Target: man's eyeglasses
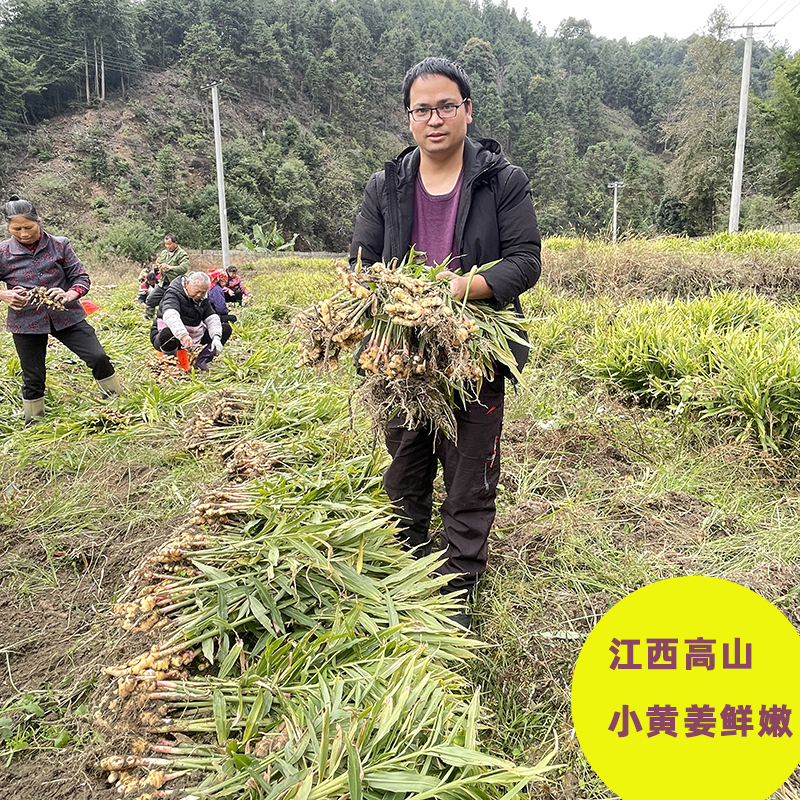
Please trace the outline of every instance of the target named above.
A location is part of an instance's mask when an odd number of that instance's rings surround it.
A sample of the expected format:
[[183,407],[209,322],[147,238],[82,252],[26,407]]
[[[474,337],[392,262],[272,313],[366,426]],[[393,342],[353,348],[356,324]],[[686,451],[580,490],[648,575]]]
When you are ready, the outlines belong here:
[[433,112],[436,112],[440,119],[449,119],[455,117],[460,106],[467,102],[469,97],[456,104],[445,104],[441,106],[432,108],[428,107],[419,107],[411,109],[407,109],[407,112],[414,121],[421,122],[426,122],[431,119]]

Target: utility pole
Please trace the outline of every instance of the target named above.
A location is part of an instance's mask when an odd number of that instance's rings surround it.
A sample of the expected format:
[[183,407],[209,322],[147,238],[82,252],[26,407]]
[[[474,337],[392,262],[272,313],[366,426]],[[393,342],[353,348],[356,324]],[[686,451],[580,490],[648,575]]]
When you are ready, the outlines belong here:
[[213,121],[214,127],[216,168],[221,239],[223,268],[227,270],[230,265],[230,255],[224,180],[224,176],[218,94],[219,82],[201,88],[212,90]]
[[738,231],[739,225],[746,131],[752,51],[753,37],[753,29],[757,27],[774,27],[770,24],[756,25],[749,23],[743,26],[730,26],[734,28],[746,28],[746,36],[741,84],[733,177],[728,232],[733,233]]
[[617,222],[618,200],[618,189],[621,189],[625,184],[621,181],[615,181],[607,185],[608,188],[613,188],[614,192],[613,201],[613,211],[612,234],[612,242],[616,244],[617,238]]

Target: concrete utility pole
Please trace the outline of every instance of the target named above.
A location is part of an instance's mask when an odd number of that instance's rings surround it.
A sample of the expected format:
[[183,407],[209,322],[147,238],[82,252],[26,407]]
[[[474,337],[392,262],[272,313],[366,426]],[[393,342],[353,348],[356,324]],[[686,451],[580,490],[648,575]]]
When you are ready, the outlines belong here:
[[612,234],[612,242],[616,243],[617,239],[617,222],[618,200],[618,189],[621,189],[625,184],[621,181],[616,181],[607,185],[608,188],[613,188],[614,192],[613,201],[613,211]]
[[734,28],[746,28],[745,46],[741,84],[734,167],[728,233],[738,232],[739,225],[745,144],[748,106],[753,36],[753,29],[757,27],[773,27],[773,24],[756,25],[749,23],[744,26],[730,26]]
[[220,225],[223,266],[227,271],[230,265],[230,255],[224,180],[224,176],[218,94],[219,83],[215,83],[201,88],[206,89],[211,89],[212,93],[213,119],[214,127],[216,168]]

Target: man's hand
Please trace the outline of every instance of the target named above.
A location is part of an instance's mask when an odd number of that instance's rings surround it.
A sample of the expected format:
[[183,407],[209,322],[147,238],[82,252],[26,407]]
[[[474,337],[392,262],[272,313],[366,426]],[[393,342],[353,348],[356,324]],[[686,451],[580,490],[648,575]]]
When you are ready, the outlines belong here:
[[215,353],[217,354],[221,353],[223,349],[223,345],[219,336],[214,336],[211,342],[211,346]]
[[457,300],[462,300],[466,297],[475,300],[487,299],[493,296],[493,292],[481,275],[459,275],[448,270],[437,273],[436,279],[449,280],[449,286],[451,295]]
[[60,301],[64,305],[75,300],[79,297],[78,293],[72,290],[66,291],[58,287],[52,287],[47,290],[47,294],[51,299]]
[[187,332],[180,340],[181,344],[184,349],[191,349],[194,343],[192,338]]
[[15,310],[19,310],[25,307],[29,300],[25,289],[21,287],[14,287],[6,291],[0,292],[0,299],[4,302],[11,308]]

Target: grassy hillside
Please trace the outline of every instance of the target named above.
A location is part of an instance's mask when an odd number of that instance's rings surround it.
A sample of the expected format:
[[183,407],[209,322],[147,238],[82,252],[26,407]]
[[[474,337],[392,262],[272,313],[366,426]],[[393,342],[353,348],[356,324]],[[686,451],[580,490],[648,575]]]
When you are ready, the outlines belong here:
[[[52,232],[70,236],[85,254],[91,252],[99,262],[122,256],[144,264],[169,230],[177,233],[185,247],[219,249],[219,231],[211,97],[180,71],[166,70],[145,72],[124,98],[117,96],[98,106],[58,116],[15,138],[0,151],[0,172],[7,190],[34,201]],[[220,91],[223,149],[226,177],[226,198],[231,246],[241,243],[241,233],[250,236],[256,223],[268,230],[273,223],[288,238],[299,232],[297,249],[313,250],[346,247],[366,180],[385,158],[403,148],[397,126],[375,133],[372,151],[366,152],[333,140],[329,145],[315,136],[313,116],[302,126],[294,116],[287,116],[261,96],[229,87]]]

